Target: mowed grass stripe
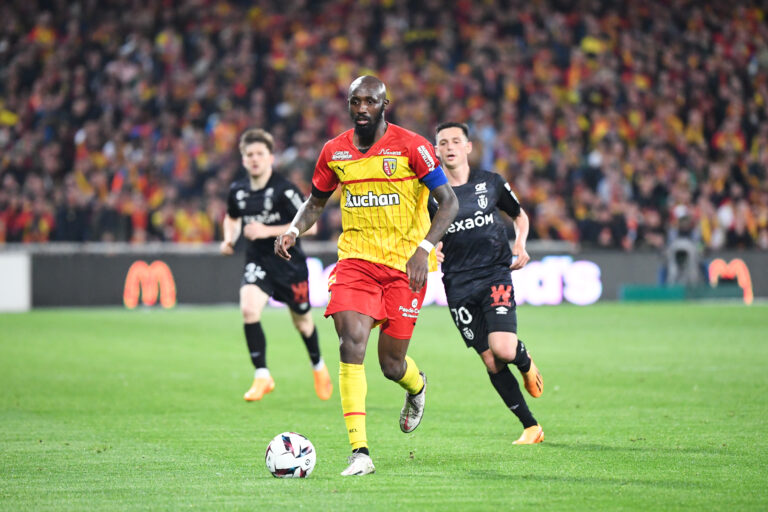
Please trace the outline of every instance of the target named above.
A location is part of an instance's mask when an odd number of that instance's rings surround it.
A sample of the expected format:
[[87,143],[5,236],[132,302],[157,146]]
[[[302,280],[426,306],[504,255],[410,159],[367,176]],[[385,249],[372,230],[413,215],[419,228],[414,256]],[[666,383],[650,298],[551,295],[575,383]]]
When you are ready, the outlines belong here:
[[[464,347],[446,308],[424,308],[409,352],[431,379],[424,422],[411,436],[400,433],[397,423],[404,391],[380,375],[373,333],[366,361],[368,433],[377,474],[357,480],[339,477],[349,451],[338,396],[338,344],[331,322],[315,311],[323,353],[334,380],[334,396],[326,403],[315,398],[308,357],[284,310],[268,310],[263,319],[268,340],[267,358],[278,387],[260,403],[247,404],[241,399],[253,376],[236,307],[180,308],[171,311],[102,309],[42,310],[0,318],[0,510],[136,510],[140,509],[273,510],[391,510],[395,508],[429,510],[541,509],[546,510],[764,510],[768,505],[764,485],[768,456],[765,426],[768,306],[708,304],[603,304],[582,308],[570,306],[519,309],[520,333],[545,376],[545,395],[527,401],[548,436],[542,446],[513,447],[521,428],[493,390],[479,357]],[[318,450],[318,467],[306,482],[272,479],[262,464],[268,439],[287,429],[309,436]]]

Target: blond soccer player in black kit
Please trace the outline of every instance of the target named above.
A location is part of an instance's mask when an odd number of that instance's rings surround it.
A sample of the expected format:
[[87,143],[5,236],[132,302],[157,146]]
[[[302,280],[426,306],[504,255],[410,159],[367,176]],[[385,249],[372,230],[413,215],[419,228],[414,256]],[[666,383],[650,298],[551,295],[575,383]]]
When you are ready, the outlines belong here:
[[[542,395],[543,379],[522,341],[518,340],[515,302],[510,270],[522,269],[530,258],[525,249],[529,226],[528,218],[508,184],[501,176],[495,173],[470,169],[468,156],[472,149],[467,126],[460,123],[447,122],[439,125],[436,132],[437,152],[446,175],[459,201],[459,212],[438,246],[438,257],[442,259],[443,280],[451,314],[467,346],[475,349],[485,364],[492,384],[507,406],[522,423],[524,431],[514,444],[536,444],[544,440],[544,432],[528,408],[517,381],[507,365],[513,363],[521,373],[527,390],[534,398]],[[514,220],[516,239],[511,252],[499,210],[504,211]]]
[[[232,183],[228,196],[227,211],[223,224],[223,238],[219,251],[225,255],[233,255],[235,242],[241,232],[247,240],[246,259],[240,291],[240,306],[243,318],[245,335],[255,373],[252,385],[244,395],[245,401],[258,401],[274,389],[275,383],[266,365],[266,340],[260,321],[262,312],[270,296],[287,304],[293,323],[303,340],[311,361],[316,395],[323,400],[328,400],[332,393],[332,383],[326,366],[320,354],[317,331],[311,315],[308,293],[308,272],[305,256],[299,244],[292,248],[294,258],[288,262],[274,255],[273,243],[276,236],[284,233],[303,201],[301,193],[296,186],[283,177],[273,172],[274,154],[274,142],[270,133],[260,129],[249,129],[241,135],[239,146],[247,177]],[[316,230],[314,226],[309,230],[310,234]]]

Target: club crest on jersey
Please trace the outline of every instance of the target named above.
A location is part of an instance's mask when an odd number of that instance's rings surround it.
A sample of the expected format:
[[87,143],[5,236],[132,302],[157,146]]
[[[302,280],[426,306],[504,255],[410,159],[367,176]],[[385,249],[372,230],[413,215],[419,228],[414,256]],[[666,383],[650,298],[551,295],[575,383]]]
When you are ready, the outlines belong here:
[[388,176],[392,176],[395,172],[397,167],[397,158],[383,158],[383,169],[384,173]]
[[478,197],[478,205],[481,209],[485,209],[488,205],[488,201],[487,196],[484,194]]

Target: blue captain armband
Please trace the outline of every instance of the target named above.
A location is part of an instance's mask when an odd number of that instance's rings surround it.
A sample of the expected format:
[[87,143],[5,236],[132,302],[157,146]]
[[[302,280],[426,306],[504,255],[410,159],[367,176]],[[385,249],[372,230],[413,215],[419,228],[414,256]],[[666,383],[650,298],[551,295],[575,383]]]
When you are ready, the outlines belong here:
[[440,186],[449,183],[441,167],[437,165],[437,167],[423,177],[421,181],[428,187],[430,191],[431,191]]

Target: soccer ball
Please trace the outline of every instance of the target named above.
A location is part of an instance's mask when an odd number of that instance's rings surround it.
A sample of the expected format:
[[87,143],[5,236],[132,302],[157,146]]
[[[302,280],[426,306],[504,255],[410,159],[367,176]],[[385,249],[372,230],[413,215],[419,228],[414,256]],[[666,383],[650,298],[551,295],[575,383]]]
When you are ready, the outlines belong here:
[[267,468],[274,477],[281,478],[305,478],[311,474],[316,464],[316,453],[313,445],[307,438],[300,434],[292,432],[284,432],[274,437],[267,446],[265,460]]

